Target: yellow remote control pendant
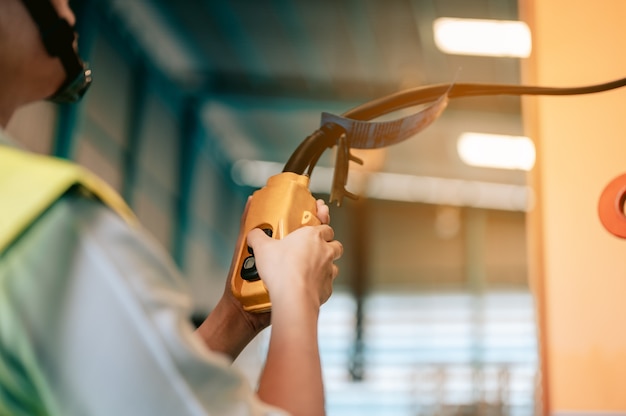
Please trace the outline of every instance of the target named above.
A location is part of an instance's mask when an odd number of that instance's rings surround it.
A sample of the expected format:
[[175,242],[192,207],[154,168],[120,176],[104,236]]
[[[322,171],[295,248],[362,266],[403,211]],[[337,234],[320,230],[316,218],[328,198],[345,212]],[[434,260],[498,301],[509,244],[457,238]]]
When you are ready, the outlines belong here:
[[234,295],[248,312],[266,312],[271,310],[270,296],[262,280],[256,269],[254,254],[252,250],[247,244],[245,236],[254,228],[260,228],[269,236],[276,239],[281,239],[295,230],[303,226],[321,224],[316,214],[316,201],[309,190],[309,177],[291,172],[283,172],[269,178],[266,186],[254,192],[249,203],[248,210],[241,232],[243,237],[236,253],[237,264],[232,268],[231,289]]

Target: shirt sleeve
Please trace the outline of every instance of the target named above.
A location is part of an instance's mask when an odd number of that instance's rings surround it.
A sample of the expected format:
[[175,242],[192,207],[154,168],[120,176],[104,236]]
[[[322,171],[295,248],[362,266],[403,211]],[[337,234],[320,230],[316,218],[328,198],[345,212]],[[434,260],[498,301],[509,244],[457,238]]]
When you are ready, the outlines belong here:
[[[70,415],[285,415],[282,411],[262,403],[248,384],[247,380],[232,367],[228,357],[208,350],[195,333],[189,321],[192,304],[186,285],[164,251],[144,231],[130,228],[110,210],[95,201],[68,194],[59,201],[22,236],[0,259],[0,384],[7,383],[4,400],[18,408],[22,402],[25,415],[39,405],[50,414]],[[35,392],[41,403],[34,403],[29,391]]]

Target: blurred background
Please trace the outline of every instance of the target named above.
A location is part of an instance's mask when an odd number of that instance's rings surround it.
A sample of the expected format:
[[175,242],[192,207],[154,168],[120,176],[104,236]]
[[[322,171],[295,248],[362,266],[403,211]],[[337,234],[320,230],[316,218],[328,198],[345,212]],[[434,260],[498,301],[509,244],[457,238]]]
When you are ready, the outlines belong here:
[[[94,83],[81,104],[67,107],[42,102],[23,109],[9,124],[9,133],[29,149],[75,160],[99,174],[125,197],[144,224],[171,254],[190,282],[198,319],[208,313],[222,293],[246,197],[282,167],[300,142],[319,127],[321,112],[340,114],[360,104],[403,89],[449,82],[519,84],[522,54],[446,51],[433,28],[444,18],[518,21],[517,0],[266,0],[87,0],[71,2],[78,18],[79,48],[94,71]],[[535,389],[538,362],[533,298],[529,292],[526,240],[526,213],[534,201],[526,177],[534,159],[523,161],[479,167],[462,153],[463,133],[496,134],[523,141],[519,97],[453,99],[441,117],[425,131],[407,141],[382,150],[360,152],[365,167],[352,164],[348,189],[361,197],[331,208],[332,224],[345,249],[333,298],[321,309],[320,340],[329,415],[531,415],[538,404]],[[235,363],[254,381],[262,365],[268,334],[262,334]],[[328,149],[312,176],[313,194],[328,201],[335,153]],[[410,109],[388,116],[392,119],[418,110]]]

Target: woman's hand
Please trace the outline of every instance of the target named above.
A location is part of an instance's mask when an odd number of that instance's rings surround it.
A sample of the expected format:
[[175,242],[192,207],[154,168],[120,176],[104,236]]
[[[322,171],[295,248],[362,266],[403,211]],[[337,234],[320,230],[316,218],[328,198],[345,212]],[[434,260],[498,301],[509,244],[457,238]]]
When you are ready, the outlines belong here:
[[[294,300],[304,296],[319,305],[326,301],[332,292],[332,280],[337,276],[338,270],[332,261],[342,255],[343,247],[336,241],[331,243],[334,233],[328,225],[330,221],[329,207],[321,200],[317,200],[317,217],[323,225],[300,229],[289,235],[283,240],[273,240],[260,230],[252,230],[248,236],[241,233],[235,247],[239,247],[244,237],[248,239],[248,243],[255,251],[255,257],[259,274],[270,291],[276,291],[271,296],[272,302],[279,301],[284,298]],[[255,336],[271,323],[271,312],[261,313],[247,313],[231,292],[231,279],[235,268],[239,260],[234,252],[223,295],[218,304],[197,330],[211,350],[224,352],[234,359]],[[293,289],[291,295],[283,295],[278,288]],[[247,213],[248,203],[240,220],[242,229]],[[292,274],[300,277],[290,282],[288,277]],[[314,275],[310,282],[306,282],[305,275]],[[286,278],[285,284],[279,283]],[[270,289],[273,285],[277,289]]]
[[[247,244],[255,251],[255,262],[258,273],[269,292],[273,304],[281,295],[277,289],[270,289],[277,281],[279,287],[291,287],[294,282],[286,281],[279,283],[294,273],[302,276],[312,274],[314,279],[306,286],[319,293],[320,304],[325,302],[332,293],[332,281],[338,274],[337,266],[332,263],[341,256],[343,249],[340,242],[336,241],[330,245],[332,252],[321,253],[319,250],[328,245],[323,242],[330,242],[334,237],[334,233],[330,225],[330,216],[329,207],[320,198],[316,202],[316,214],[322,225],[318,226],[306,226],[294,231],[282,240],[277,240],[269,237],[259,229],[251,230],[247,237]],[[230,279],[226,285],[224,296],[234,302],[250,326],[257,333],[269,325],[271,320],[271,312],[263,313],[251,313],[244,311],[240,303],[232,294]],[[233,267],[236,267],[238,259],[233,256],[229,276],[233,276]],[[242,219],[242,227],[247,211],[247,204]],[[317,289],[312,289],[314,283],[321,285]],[[322,272],[326,279],[319,279]],[[318,270],[324,266],[327,270]],[[316,240],[313,234],[319,235]],[[236,248],[242,242],[238,241]]]
[[332,282],[338,274],[338,268],[333,262],[340,258],[343,252],[343,248],[340,242],[334,240],[334,231],[328,224],[328,209],[327,205],[321,205],[317,209],[324,221],[322,225],[299,228],[280,240],[270,238],[260,229],[252,230],[248,235],[247,243],[254,250],[257,270],[269,292],[273,307],[284,302],[304,302],[318,308],[329,298],[332,292]]

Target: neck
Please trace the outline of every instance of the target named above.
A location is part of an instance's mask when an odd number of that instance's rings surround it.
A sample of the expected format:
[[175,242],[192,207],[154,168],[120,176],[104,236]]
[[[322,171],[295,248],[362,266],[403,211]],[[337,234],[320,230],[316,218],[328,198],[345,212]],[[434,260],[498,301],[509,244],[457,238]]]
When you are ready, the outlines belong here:
[[7,126],[10,119],[15,111],[17,107],[12,105],[8,103],[4,103],[0,98],[0,129],[5,129]]
[[4,70],[0,67],[0,97],[0,127],[5,128],[12,116],[19,107],[34,100],[29,98],[32,94],[30,91],[30,85],[23,80],[20,76],[9,70]]
[[29,103],[41,100],[43,95],[39,90],[46,91],[46,86],[39,79],[35,78],[31,80],[25,80],[19,75],[3,72],[0,66],[0,128],[5,128],[13,115],[19,108]]

